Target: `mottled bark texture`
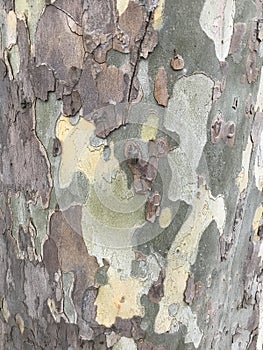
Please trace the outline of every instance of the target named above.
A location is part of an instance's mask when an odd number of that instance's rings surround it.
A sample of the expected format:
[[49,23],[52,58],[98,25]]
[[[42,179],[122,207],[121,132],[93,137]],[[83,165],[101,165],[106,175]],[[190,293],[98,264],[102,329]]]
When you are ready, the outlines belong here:
[[1,350],[58,349],[169,350],[191,349],[263,350],[263,307],[262,282],[263,237],[262,204],[263,165],[263,0],[195,0],[0,0],[0,7],[0,346]]

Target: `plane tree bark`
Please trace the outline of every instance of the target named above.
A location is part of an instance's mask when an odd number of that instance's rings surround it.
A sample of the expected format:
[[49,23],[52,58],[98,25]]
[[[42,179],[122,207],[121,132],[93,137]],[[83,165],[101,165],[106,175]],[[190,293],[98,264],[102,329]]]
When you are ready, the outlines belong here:
[[176,0],[53,0],[1,0],[0,5],[0,143],[1,161],[0,194],[0,349],[137,349],[141,350],[212,349],[262,349],[263,338],[262,259],[263,109],[263,75],[262,71],[263,37],[262,1],[208,0],[190,1]]

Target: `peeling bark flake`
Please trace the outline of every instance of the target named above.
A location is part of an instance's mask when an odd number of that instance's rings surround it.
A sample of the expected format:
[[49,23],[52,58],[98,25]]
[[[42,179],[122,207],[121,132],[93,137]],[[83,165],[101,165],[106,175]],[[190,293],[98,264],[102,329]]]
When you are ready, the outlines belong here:
[[50,69],[45,65],[36,66],[32,63],[30,73],[31,81],[35,96],[40,99],[44,101],[46,101],[48,97],[48,92],[53,91],[54,91],[55,85],[55,79],[52,70]]
[[145,59],[148,57],[149,53],[153,52],[158,43],[158,35],[157,31],[154,30],[151,23],[150,23],[146,30],[146,32],[143,42],[142,40],[141,51],[141,56]]
[[70,95],[63,95],[62,99],[63,103],[63,113],[68,116],[75,116],[80,109],[82,105],[82,104],[79,92],[75,90],[74,89]]
[[176,51],[177,50],[174,50],[174,54],[170,62],[170,64],[173,70],[177,71],[178,70],[182,70],[184,67],[184,60],[181,55],[177,54]]
[[165,277],[164,276],[164,272],[160,271],[160,273],[157,281],[155,281],[149,290],[148,295],[149,300],[153,303],[155,304],[159,303],[162,297],[164,296],[163,283]]
[[163,106],[166,107],[168,102],[169,96],[167,88],[167,75],[164,67],[160,67],[158,70],[155,80],[154,91],[154,96],[158,104]]
[[129,106],[126,104],[121,104],[116,106],[114,105],[110,105],[112,106],[106,108],[102,108],[96,112],[90,115],[91,119],[94,121],[96,129],[95,131],[97,136],[102,138],[106,138],[113,130],[117,129],[122,125],[123,125],[127,124],[128,120],[128,110]]
[[191,305],[195,297],[195,288],[194,275],[190,273],[186,284],[186,288],[184,294],[184,299],[187,304]]

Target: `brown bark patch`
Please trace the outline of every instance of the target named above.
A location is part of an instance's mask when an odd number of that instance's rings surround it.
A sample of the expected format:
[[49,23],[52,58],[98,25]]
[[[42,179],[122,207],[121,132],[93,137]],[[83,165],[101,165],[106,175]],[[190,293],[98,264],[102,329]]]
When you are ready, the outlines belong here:
[[154,96],[158,104],[163,106],[166,107],[168,103],[169,96],[167,88],[167,75],[164,67],[160,67],[158,70],[155,80],[154,91]]

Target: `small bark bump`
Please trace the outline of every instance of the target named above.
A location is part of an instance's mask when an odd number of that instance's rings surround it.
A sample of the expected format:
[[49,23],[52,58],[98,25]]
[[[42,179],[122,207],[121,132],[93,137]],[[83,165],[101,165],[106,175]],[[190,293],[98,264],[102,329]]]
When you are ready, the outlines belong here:
[[171,60],[170,63],[172,69],[176,71],[178,70],[182,70],[184,67],[184,60],[182,56],[176,53],[176,50],[174,50],[174,55]]

